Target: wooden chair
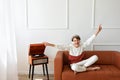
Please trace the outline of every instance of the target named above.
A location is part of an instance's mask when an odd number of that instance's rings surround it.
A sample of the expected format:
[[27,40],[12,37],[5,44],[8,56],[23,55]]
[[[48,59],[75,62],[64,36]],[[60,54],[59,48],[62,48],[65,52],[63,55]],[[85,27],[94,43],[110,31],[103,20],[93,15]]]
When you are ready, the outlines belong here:
[[[29,51],[29,55],[28,53],[29,59],[29,65],[30,63],[29,70],[29,79],[31,76],[31,80],[33,80],[34,72],[34,67],[37,65],[42,65],[43,69],[43,74],[45,77],[45,69],[46,68],[47,79],[49,80],[48,67],[47,68],[48,61],[48,57],[44,54],[45,46],[44,44],[40,43],[38,44],[30,44]],[[31,67],[32,69],[32,78],[31,75]],[[44,69],[44,65],[45,67]]]

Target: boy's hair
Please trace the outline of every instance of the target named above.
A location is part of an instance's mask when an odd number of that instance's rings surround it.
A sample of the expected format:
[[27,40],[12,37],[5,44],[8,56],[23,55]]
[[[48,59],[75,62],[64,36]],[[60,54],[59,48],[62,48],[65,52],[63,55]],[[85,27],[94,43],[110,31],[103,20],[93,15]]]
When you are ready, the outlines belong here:
[[71,40],[73,41],[74,37],[75,38],[79,40],[81,40],[81,39],[79,35],[74,35]]

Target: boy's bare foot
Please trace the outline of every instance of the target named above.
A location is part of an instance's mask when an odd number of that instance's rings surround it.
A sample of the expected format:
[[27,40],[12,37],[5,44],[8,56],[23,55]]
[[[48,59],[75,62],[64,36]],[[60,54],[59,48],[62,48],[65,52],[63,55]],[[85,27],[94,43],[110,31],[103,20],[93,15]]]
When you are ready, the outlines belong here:
[[99,70],[101,68],[99,67],[93,67],[92,70]]
[[78,72],[74,71],[74,75],[78,74],[76,73]]
[[[89,67],[85,69],[87,70],[85,71],[92,71],[99,70],[101,68],[99,67]],[[77,71],[74,71],[74,75],[78,74],[77,73]]]
[[87,70],[99,70],[101,68],[99,67],[91,67],[87,68]]

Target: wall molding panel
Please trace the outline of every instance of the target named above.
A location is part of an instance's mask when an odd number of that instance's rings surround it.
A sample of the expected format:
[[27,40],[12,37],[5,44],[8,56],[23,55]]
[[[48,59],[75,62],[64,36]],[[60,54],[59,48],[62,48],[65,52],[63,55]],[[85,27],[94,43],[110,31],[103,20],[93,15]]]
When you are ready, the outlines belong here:
[[92,11],[92,28],[98,28],[96,27],[100,24],[102,24],[103,28],[108,29],[120,29],[120,10],[119,3],[120,5],[120,0],[93,0]]
[[120,51],[120,43],[93,43],[91,46],[91,50],[107,50]]
[[69,0],[26,0],[26,16],[27,20],[26,18],[27,22],[26,20],[27,24],[26,25],[28,29],[68,29],[69,27]]

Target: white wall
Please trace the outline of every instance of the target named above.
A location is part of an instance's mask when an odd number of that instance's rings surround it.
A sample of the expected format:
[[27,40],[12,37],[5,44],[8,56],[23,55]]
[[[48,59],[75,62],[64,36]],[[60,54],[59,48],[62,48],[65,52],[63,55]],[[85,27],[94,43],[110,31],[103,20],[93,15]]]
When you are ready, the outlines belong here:
[[[93,49],[102,50],[107,44],[106,50],[112,50],[116,49],[113,47],[117,47],[117,50],[119,50],[120,45],[116,45],[116,44],[120,44],[120,39],[118,36],[118,34],[120,34],[119,14],[115,14],[118,13],[120,13],[120,5],[118,5],[116,6],[117,3],[120,3],[120,0],[95,0],[95,2],[94,4],[93,2],[94,0],[68,0],[68,3],[62,0],[55,0],[28,0],[35,2],[33,1],[43,2],[43,6],[36,4],[39,11],[40,8],[40,10],[44,9],[47,5],[53,4],[56,6],[48,8],[54,11],[55,10],[59,11],[60,12],[55,14],[55,15],[59,15],[58,20],[50,13],[49,15],[50,10],[49,9],[47,14],[46,13],[38,14],[34,12],[36,11],[35,9],[33,13],[30,13],[31,8],[30,10],[29,8],[28,14],[27,11],[28,9],[26,9],[31,7],[26,3],[28,1],[24,0],[16,0],[14,1],[15,5],[16,29],[16,33],[18,58],[18,72],[20,73],[27,74],[28,72],[29,65],[28,62],[28,47],[30,43],[37,43],[41,42],[46,41],[57,44],[67,44],[71,42],[71,36],[75,34],[79,34],[81,36],[82,40],[83,41],[84,41],[95,32],[96,25],[100,24],[99,23],[103,24],[103,29],[102,31],[97,37],[93,44],[93,46],[97,45],[97,47]],[[49,56],[50,61],[49,62],[49,73],[53,74],[54,65],[53,64],[54,58],[56,54],[57,50],[53,48],[49,47],[47,47],[45,53],[45,54]],[[42,73],[42,69],[41,67],[37,67],[37,70],[36,68],[35,73]],[[47,22],[43,21],[44,24],[38,22],[40,21],[37,20],[41,20],[45,18],[45,20],[48,18],[49,21],[45,21]],[[52,19],[50,16],[54,17],[52,22],[50,23],[48,22]],[[86,49],[91,49],[92,47],[90,46]],[[63,5],[58,5],[60,3],[56,3],[59,2]],[[66,9],[66,4],[68,4],[68,6]],[[47,16],[47,18],[45,17],[44,15],[48,15]],[[48,26],[40,26],[42,25],[47,25]],[[111,9],[108,9],[110,5]],[[41,19],[39,19],[40,17],[44,17]],[[34,6],[36,7],[34,4],[33,9],[35,7]],[[113,5],[115,7],[112,9]],[[110,15],[110,11],[112,12]],[[27,22],[27,18],[28,16],[28,20]],[[38,16],[39,18],[37,19],[36,19]],[[66,26],[68,27],[66,30]],[[104,2],[104,5],[101,5],[103,4]],[[108,7],[105,6],[108,5]],[[111,1],[110,3],[108,2]],[[104,46],[103,48],[101,47]],[[67,11],[68,9],[68,13]],[[55,22],[55,26],[54,24]],[[61,25],[61,29],[60,27]],[[109,47],[110,45],[110,49]]]

